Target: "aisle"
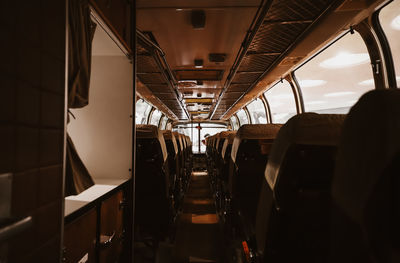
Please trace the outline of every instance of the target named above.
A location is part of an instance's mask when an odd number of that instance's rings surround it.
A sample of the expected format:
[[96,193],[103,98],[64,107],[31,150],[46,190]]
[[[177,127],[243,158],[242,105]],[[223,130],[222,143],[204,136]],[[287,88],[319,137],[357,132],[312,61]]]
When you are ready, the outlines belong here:
[[193,172],[191,178],[191,182],[188,190],[185,196],[183,208],[183,212],[179,217],[178,222],[175,247],[173,253],[174,262],[178,263],[197,262],[220,262],[221,245],[222,239],[214,204],[209,182],[209,178],[207,172]]

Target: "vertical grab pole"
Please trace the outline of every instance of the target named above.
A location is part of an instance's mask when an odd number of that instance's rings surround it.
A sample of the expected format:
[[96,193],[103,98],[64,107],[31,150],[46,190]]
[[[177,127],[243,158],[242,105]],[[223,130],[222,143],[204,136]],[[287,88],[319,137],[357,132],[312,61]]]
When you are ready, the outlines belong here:
[[132,163],[131,174],[132,180],[131,189],[131,205],[131,213],[132,217],[131,220],[131,224],[130,253],[128,253],[130,256],[130,261],[133,262],[134,254],[134,239],[135,207],[135,202],[136,174],[136,129],[135,125],[136,107],[136,81],[137,61],[136,46],[137,48],[136,25],[136,0],[132,0],[130,9],[131,15],[131,24],[130,29],[132,60],[132,73],[133,83],[132,90],[133,94],[132,113]]
[[201,138],[200,134],[201,132],[201,127],[199,122],[198,124],[198,128],[199,126],[198,131],[198,152],[200,155],[201,151],[201,140],[200,142]]

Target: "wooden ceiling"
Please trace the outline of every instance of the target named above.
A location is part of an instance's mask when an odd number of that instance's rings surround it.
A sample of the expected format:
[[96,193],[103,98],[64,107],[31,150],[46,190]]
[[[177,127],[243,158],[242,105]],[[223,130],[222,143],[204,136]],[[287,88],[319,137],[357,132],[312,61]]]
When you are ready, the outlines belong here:
[[[171,69],[176,75],[176,80],[202,80],[202,82],[196,82],[189,85],[178,85],[183,103],[185,98],[212,98],[215,102],[221,91],[229,70],[232,64],[260,3],[260,0],[202,1],[194,0],[176,1],[170,1],[138,0],[137,5],[137,28],[144,32],[151,32],[155,40],[166,54],[166,59]],[[155,94],[163,101],[172,105],[172,109],[179,119],[186,119],[185,114],[171,101],[166,100],[171,91],[164,86],[156,86]],[[201,29],[194,29],[191,22],[191,15],[193,10],[205,10],[205,26]],[[209,62],[209,53],[225,54],[225,62]],[[211,107],[201,104],[197,104],[186,109],[191,112],[198,112]],[[138,57],[138,68],[139,72],[149,64],[145,57]],[[195,58],[203,60],[203,65],[202,69],[196,69],[194,63]],[[148,77],[156,84],[163,84],[156,74]],[[138,75],[139,79],[146,84],[146,80],[142,81],[143,76]],[[183,74],[186,78],[180,78]],[[153,88],[149,86],[150,91]]]
[[[284,69],[289,69],[304,59],[305,55],[293,58],[287,56],[292,52],[324,21],[338,9],[351,5],[345,16],[348,22],[378,1],[360,0],[266,0],[261,4],[261,0],[222,0],[218,1],[178,0],[165,1],[145,0],[137,0],[137,27],[143,32],[151,32],[153,39],[164,51],[166,60],[175,78],[171,86],[156,66],[149,55],[145,50],[138,50],[138,79],[166,106],[180,119],[187,119],[187,112],[192,118],[225,119],[251,98],[244,96],[256,89],[260,91],[260,84],[287,59],[291,61]],[[317,42],[303,48],[303,54],[309,54],[346,25],[339,20],[336,25],[331,23],[327,29],[332,35],[319,38]],[[192,26],[191,18],[193,10],[203,10],[205,14],[205,27],[198,30]],[[210,53],[224,54],[226,59],[222,62],[210,62],[209,57]],[[206,104],[186,101],[194,98],[211,99],[211,103]],[[203,60],[203,68],[195,68],[195,60]],[[279,79],[280,75],[274,75],[275,80]]]

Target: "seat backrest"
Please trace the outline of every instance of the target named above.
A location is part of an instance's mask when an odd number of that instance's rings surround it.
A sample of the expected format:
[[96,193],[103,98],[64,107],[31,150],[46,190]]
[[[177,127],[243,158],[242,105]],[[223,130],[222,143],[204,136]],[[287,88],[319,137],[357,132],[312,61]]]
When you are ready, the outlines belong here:
[[241,213],[249,217],[250,221],[254,223],[260,187],[262,181],[264,177],[264,171],[270,149],[273,141],[282,125],[278,124],[245,124],[240,127],[236,134],[232,145],[231,156],[232,161],[229,176],[229,190],[232,196],[236,201],[241,210]]
[[168,155],[176,155],[179,153],[178,148],[178,147],[175,136],[171,130],[164,130],[162,131],[161,131],[163,135],[167,149]]
[[[268,243],[264,256],[269,260],[278,254],[284,261],[293,261],[296,256],[301,263],[307,258],[313,262],[325,262],[323,258],[327,256],[327,242],[329,235],[330,188],[334,167],[337,145],[345,115],[305,113],[293,117],[281,128],[273,145],[265,171],[265,178],[264,187],[269,187],[261,192],[258,208],[256,228],[258,248],[263,250],[265,243]],[[284,253],[289,250],[295,253]],[[272,194],[274,199],[272,203]]]
[[183,145],[182,140],[180,133],[176,132],[173,132],[174,135],[177,142],[178,150],[179,153],[182,153],[183,149]]
[[[332,223],[332,231],[333,239],[331,255],[335,259],[343,259],[343,262],[348,262],[345,257],[353,259],[353,262],[400,262],[400,193],[400,90],[394,89],[392,90],[377,90],[371,91],[362,96],[358,102],[352,107],[344,123],[343,134],[339,145],[336,165],[332,188],[332,194],[334,203]],[[357,246],[351,245],[354,241]]]
[[233,133],[235,134],[235,132],[231,131],[222,131],[219,135],[219,140],[216,146],[217,153],[219,154],[219,157],[222,157],[222,150],[225,140],[229,135]]

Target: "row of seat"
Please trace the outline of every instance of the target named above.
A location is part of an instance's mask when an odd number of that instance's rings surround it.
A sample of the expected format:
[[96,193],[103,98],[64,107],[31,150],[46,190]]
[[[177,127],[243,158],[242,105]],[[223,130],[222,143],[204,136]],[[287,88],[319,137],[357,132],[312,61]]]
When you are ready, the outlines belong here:
[[207,160],[219,215],[224,223],[229,241],[234,240],[242,249],[243,259],[249,262],[400,262],[399,229],[397,222],[400,217],[399,209],[400,139],[400,90],[376,90],[363,95],[348,115],[305,113],[294,116],[285,125],[244,125],[235,133],[221,133],[207,139]]
[[167,238],[171,238],[173,234],[173,227],[178,212],[182,205],[183,199],[189,180],[192,167],[192,150],[190,138],[188,136],[168,130],[159,130],[155,125],[136,125],[136,145],[135,202],[135,240],[141,241],[145,240],[157,243]]

